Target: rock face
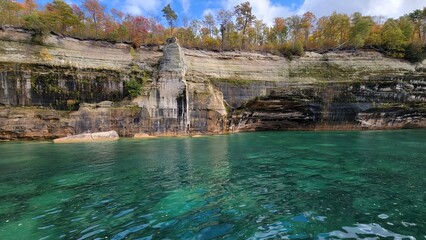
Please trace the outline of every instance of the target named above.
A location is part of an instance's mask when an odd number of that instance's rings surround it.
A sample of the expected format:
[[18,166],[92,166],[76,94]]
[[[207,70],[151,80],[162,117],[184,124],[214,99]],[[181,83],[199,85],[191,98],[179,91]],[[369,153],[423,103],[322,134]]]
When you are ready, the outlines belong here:
[[[115,44],[98,41],[85,41],[55,36],[49,36],[42,39],[36,33],[12,28],[2,28],[0,32],[0,139],[50,139],[89,132],[100,132],[114,130],[121,136],[144,136],[232,132],[238,131],[273,130],[356,129],[390,129],[426,127],[426,63],[414,65],[404,61],[387,58],[376,52],[361,51],[328,53],[324,54],[309,53],[292,61],[274,55],[244,52],[227,52],[221,53],[184,49],[180,47],[176,38],[171,38],[162,50],[142,48],[135,52],[127,44]],[[130,101],[127,96],[129,83],[136,80],[145,82],[140,96]]]
[[88,132],[100,132],[114,130],[121,136],[130,137],[135,133],[142,131],[139,115],[141,109],[134,107],[130,108],[126,107],[114,108],[81,107],[78,111],[63,111],[48,109],[43,109],[32,107],[18,108],[4,107],[0,107],[0,140],[13,140],[26,139],[30,140],[58,138]]
[[137,102],[140,107],[146,110],[147,114],[146,118],[150,120],[149,129],[152,132],[160,134],[164,134],[168,132],[174,132],[177,134],[187,133],[189,129],[189,114],[187,92],[188,88],[187,83],[185,78],[186,68],[183,51],[178,44],[176,38],[172,38],[168,40],[168,44],[163,51],[163,56],[160,61],[158,72],[158,77],[150,91],[148,95]]
[[250,53],[217,53],[187,50],[186,57],[188,61],[190,76],[209,80],[214,87],[224,94],[224,99],[230,109],[228,128],[231,131],[278,130],[350,129],[390,129],[420,127],[425,127],[426,107],[426,79],[425,65],[413,65],[403,61],[387,58],[376,52],[344,52],[321,54],[309,53],[304,57],[291,61],[275,56]]
[[108,132],[88,133],[75,135],[62,138],[54,139],[53,142],[56,143],[72,143],[89,142],[110,141],[114,141],[119,139],[119,135],[114,131],[110,131]]
[[202,81],[198,79],[190,81],[186,80],[187,66],[183,50],[180,47],[176,38],[172,38],[168,40],[168,45],[164,47],[163,56],[160,60],[158,71],[158,77],[153,83],[147,95],[139,98],[134,101],[142,108],[142,115],[144,132],[156,135],[188,134],[191,132],[221,132],[226,128],[225,124],[226,112],[223,99],[223,95],[219,92],[214,90],[212,85],[208,82]]
[[42,65],[22,63],[2,63],[0,66],[0,104],[8,106],[39,106],[50,107],[60,110],[70,110],[75,109],[75,104],[81,102],[98,102],[106,100],[115,101],[119,101],[123,99],[125,82],[126,76],[115,70],[104,70],[100,71],[91,69],[76,69],[60,66]]
[[35,33],[12,28],[0,29],[0,105],[11,106],[40,106],[52,108],[58,110],[78,110],[78,103],[95,103],[107,100],[116,102],[121,100],[125,97],[127,84],[131,79],[139,79],[144,75],[148,82],[152,80],[151,75],[155,68],[154,67],[162,53],[155,50],[141,49],[132,55],[130,46],[126,44],[114,44],[98,41],[82,41],[70,38],[64,38],[52,35],[42,38]]

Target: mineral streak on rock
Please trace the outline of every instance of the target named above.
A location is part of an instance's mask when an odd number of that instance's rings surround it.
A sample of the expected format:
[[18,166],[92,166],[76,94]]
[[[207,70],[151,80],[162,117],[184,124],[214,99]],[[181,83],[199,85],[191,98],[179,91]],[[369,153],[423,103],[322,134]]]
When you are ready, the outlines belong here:
[[[52,35],[46,36],[42,42],[34,41],[34,32],[11,28],[1,28],[0,33],[0,140],[29,139],[49,139],[90,132],[116,131],[120,136],[162,136],[216,134],[230,132],[265,130],[390,129],[426,127],[426,62],[413,64],[400,60],[388,58],[374,51],[339,51],[321,54],[308,52],[305,56],[290,61],[283,57],[267,54],[247,52],[213,52],[180,48],[177,38],[170,38],[165,47],[141,48],[135,52],[126,44],[116,44],[99,41],[85,41]],[[127,95],[129,81],[145,78],[144,85],[139,97],[130,100]]]
[[163,134],[169,132],[175,132],[180,134],[184,134],[188,132],[190,123],[189,119],[188,98],[187,89],[188,91],[187,83],[185,78],[186,68],[183,51],[178,44],[175,38],[167,39],[168,44],[164,48],[158,71],[158,78],[154,81],[152,90],[150,92],[147,100],[143,98],[143,101],[138,102],[138,105],[148,109],[149,117],[151,121],[151,131],[157,134]]
[[[157,78],[153,83],[147,96],[140,97],[134,101],[143,109],[143,117],[146,121],[144,122],[143,132],[149,133],[153,135],[175,135],[188,134],[195,131],[207,133],[208,132],[218,132],[223,131],[224,121],[218,121],[216,120],[226,118],[226,112],[223,100],[223,95],[217,91],[207,82],[198,79],[190,81],[186,80],[187,72],[187,66],[183,49],[179,46],[177,38],[170,38],[163,50],[163,55],[159,63]],[[213,119],[208,116],[214,116]]]

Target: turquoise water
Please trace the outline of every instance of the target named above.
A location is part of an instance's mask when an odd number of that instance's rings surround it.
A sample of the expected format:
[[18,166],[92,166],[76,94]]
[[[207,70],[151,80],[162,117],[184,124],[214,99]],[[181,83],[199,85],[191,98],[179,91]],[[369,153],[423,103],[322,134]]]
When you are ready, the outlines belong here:
[[262,132],[198,138],[165,138],[142,140],[121,140],[117,142],[56,145],[48,142],[13,142],[0,144],[0,239],[212,239],[216,238],[231,239],[335,239],[344,238],[383,239],[426,239],[426,130],[409,130],[404,131],[349,132]]

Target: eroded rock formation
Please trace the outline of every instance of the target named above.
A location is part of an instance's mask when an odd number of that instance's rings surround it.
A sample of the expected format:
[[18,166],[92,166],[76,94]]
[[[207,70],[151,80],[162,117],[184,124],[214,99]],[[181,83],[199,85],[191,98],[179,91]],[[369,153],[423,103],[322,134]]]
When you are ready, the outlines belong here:
[[[84,41],[51,35],[42,39],[36,33],[10,28],[2,28],[0,32],[0,139],[47,139],[88,132],[98,132],[114,130],[121,136],[131,136],[135,134],[164,135],[214,133],[261,130],[361,129],[408,128],[426,127],[426,64],[413,65],[403,61],[387,58],[376,52],[355,51],[320,54],[308,53],[303,57],[290,61],[282,57],[266,54],[243,52],[227,52],[221,53],[184,49],[179,46],[177,39],[171,38],[165,47],[143,48],[134,51],[127,44],[115,44],[99,41]],[[144,84],[139,97],[129,100],[128,91],[131,81],[140,81]]]
[[291,61],[275,56],[250,53],[218,53],[188,50],[186,54],[189,64],[189,73],[195,78],[209,79],[214,87],[224,94],[224,100],[230,108],[228,129],[238,131],[269,130],[357,129],[389,129],[425,127],[426,99],[426,68],[424,64],[414,65],[404,61],[387,58],[378,52],[363,51],[328,53],[324,54],[308,53],[303,57]]
[[138,106],[146,110],[147,116],[143,116],[150,121],[146,129],[154,133],[165,134],[169,132],[179,134],[183,134],[188,132],[190,123],[189,119],[188,96],[187,92],[188,88],[185,77],[186,71],[186,67],[183,52],[178,43],[176,38],[170,38],[163,51],[163,55],[160,61],[157,78],[153,83],[148,95],[137,100]]

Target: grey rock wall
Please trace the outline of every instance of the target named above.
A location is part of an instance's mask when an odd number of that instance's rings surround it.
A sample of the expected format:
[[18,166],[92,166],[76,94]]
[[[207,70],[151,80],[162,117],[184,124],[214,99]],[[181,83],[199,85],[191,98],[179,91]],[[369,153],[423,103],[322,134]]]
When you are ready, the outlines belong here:
[[189,129],[189,123],[188,119],[189,115],[187,92],[187,83],[185,77],[186,67],[183,53],[175,38],[169,40],[169,44],[164,48],[158,71],[158,78],[154,83],[154,88],[149,94],[148,101],[141,103],[142,107],[148,108],[150,114],[150,118],[154,121],[152,128],[154,132],[159,133],[175,132],[178,134],[187,133]]
[[105,70],[99,71],[91,69],[79,69],[57,66],[30,64],[0,63],[0,105],[9,106],[38,106],[49,107],[60,110],[76,109],[74,105],[81,102],[94,103],[107,100],[114,101],[119,101],[123,99],[125,93],[124,88],[129,76],[114,70]]
[[[34,41],[34,33],[16,29],[4,29],[0,30],[0,139],[47,139],[88,132],[98,132],[114,130],[121,136],[132,136],[137,133],[153,135],[176,135],[266,130],[360,129],[389,129],[426,127],[426,64],[414,65],[404,61],[387,58],[376,52],[361,51],[328,53],[324,54],[309,53],[292,61],[268,54],[243,52],[216,52],[182,49],[175,38],[170,39],[166,46],[151,49],[142,48],[131,54],[130,45],[109,43],[98,41],[85,41],[55,36],[47,36],[42,43]],[[126,95],[127,83],[143,78],[145,83],[139,97],[131,101]],[[105,103],[98,103],[106,100],[112,101]]]
[[190,81],[186,78],[187,68],[184,52],[179,45],[176,38],[171,38],[163,50],[163,56],[160,61],[157,78],[152,84],[151,89],[146,96],[136,99],[134,102],[143,109],[145,122],[144,127],[144,132],[155,135],[174,134],[188,134],[194,132],[221,132],[225,130],[223,119],[227,116],[223,102],[223,95],[219,92],[214,90],[209,82]]

